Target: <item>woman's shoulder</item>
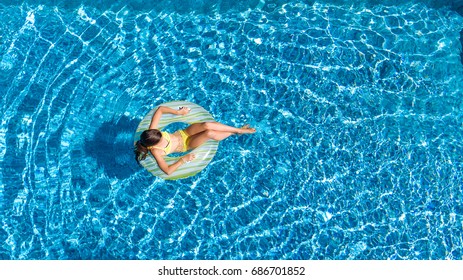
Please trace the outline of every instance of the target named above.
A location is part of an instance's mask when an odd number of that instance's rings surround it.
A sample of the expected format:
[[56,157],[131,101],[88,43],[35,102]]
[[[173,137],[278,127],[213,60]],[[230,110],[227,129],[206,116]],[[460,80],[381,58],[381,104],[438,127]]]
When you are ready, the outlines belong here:
[[165,157],[165,154],[163,150],[155,148],[156,147],[153,147],[149,149],[149,150],[154,157],[159,156],[163,157],[164,155]]

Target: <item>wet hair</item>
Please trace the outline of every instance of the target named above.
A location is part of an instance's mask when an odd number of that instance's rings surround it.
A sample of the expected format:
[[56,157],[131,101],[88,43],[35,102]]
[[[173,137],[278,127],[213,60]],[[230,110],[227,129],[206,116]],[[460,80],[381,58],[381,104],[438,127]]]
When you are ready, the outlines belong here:
[[140,136],[140,140],[136,142],[134,149],[136,160],[139,163],[147,157],[149,151],[148,147],[155,145],[161,140],[162,136],[161,132],[157,129],[150,129],[142,132]]

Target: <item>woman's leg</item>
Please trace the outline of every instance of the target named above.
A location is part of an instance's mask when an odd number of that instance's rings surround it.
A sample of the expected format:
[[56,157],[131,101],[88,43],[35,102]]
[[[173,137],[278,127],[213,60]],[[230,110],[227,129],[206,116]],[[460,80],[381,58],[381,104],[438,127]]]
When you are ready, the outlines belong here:
[[201,133],[202,132],[206,130],[204,123],[196,123],[187,127],[187,128],[183,130],[190,136]]
[[193,149],[199,146],[207,141],[211,139],[213,140],[220,141],[234,134],[235,133],[229,132],[218,131],[210,130],[206,130],[199,133],[190,136],[187,144],[188,145],[188,149]]
[[[237,134],[252,133],[256,130],[248,127],[238,128],[226,125],[221,123],[215,122],[204,122],[202,123],[198,123],[190,125],[189,127],[184,130],[188,133],[187,134],[191,136],[202,132],[208,130],[212,130],[218,132],[225,132],[233,134]],[[230,136],[229,134],[227,137]]]

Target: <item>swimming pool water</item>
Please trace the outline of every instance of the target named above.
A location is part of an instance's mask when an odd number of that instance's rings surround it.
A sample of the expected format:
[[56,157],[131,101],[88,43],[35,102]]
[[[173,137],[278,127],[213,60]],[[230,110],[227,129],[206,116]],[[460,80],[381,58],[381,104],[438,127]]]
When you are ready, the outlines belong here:
[[[252,7],[224,9],[225,1],[221,5],[205,12],[134,8],[130,6],[102,8],[85,4],[71,7],[32,4],[0,5],[0,90],[1,94],[0,157],[0,259],[462,259],[463,250],[462,71],[459,36],[463,18],[446,7],[434,8],[421,3],[409,3],[396,6],[376,5],[348,5],[325,2],[258,1]],[[221,143],[214,161],[199,176],[172,182],[156,178],[136,164],[132,152],[132,136],[141,118],[155,105],[172,100],[187,100],[205,107],[219,121],[237,126],[248,123],[257,128],[257,134],[230,138]]]

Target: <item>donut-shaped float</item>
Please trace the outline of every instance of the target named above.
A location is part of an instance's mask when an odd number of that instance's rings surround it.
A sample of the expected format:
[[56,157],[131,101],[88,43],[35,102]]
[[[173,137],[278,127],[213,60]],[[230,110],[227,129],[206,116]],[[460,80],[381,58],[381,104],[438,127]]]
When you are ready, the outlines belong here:
[[[219,142],[214,140],[209,140],[197,148],[187,152],[195,153],[195,159],[182,165],[174,172],[170,175],[165,174],[159,167],[154,157],[149,153],[145,160],[140,161],[140,164],[152,174],[155,176],[168,180],[173,180],[185,178],[193,176],[201,171],[211,162],[217,151]],[[149,111],[147,115],[142,119],[136,130],[134,137],[134,143],[140,139],[141,133],[149,128],[153,115],[159,106],[169,107],[176,110],[182,107],[187,107],[191,109],[189,113],[185,115],[163,114],[159,122],[158,129],[162,131],[166,127],[171,124],[181,122],[186,123],[190,125],[195,123],[215,121],[211,114],[202,107],[194,103],[183,101],[173,101],[171,102],[163,103]],[[180,159],[180,156],[173,156],[171,154],[164,157],[165,161],[169,165],[173,164]]]

